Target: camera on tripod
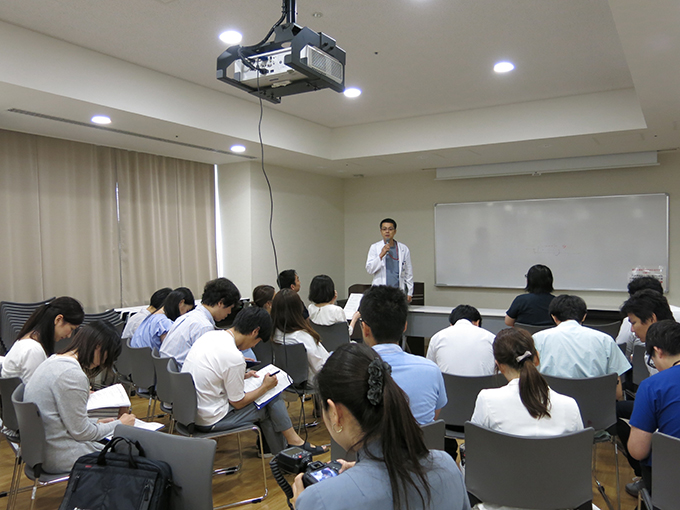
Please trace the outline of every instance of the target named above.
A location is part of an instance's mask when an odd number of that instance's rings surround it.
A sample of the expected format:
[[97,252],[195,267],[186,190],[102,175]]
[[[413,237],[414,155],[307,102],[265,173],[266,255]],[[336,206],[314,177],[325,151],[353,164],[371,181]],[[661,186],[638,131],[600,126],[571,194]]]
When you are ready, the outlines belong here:
[[281,471],[293,474],[305,473],[302,478],[304,487],[317,483],[325,479],[337,476],[341,468],[341,464],[335,461],[327,463],[312,460],[312,454],[299,447],[290,447],[277,454],[270,462],[270,467],[277,482],[286,495],[289,500],[293,497],[293,492],[291,487],[284,477]]

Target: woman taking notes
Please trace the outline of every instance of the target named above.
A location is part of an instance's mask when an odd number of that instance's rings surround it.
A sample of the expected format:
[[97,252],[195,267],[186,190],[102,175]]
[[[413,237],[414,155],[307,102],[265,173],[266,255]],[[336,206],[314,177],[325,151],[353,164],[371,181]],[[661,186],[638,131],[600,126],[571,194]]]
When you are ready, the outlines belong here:
[[14,343],[3,361],[1,374],[3,378],[20,377],[23,383],[27,383],[38,366],[54,353],[56,342],[70,336],[74,329],[84,321],[84,312],[80,302],[70,297],[59,297],[35,310],[26,322],[18,335],[18,340]]
[[131,347],[136,348],[147,347],[160,349],[161,344],[175,320],[194,308],[195,304],[195,300],[192,291],[185,287],[180,287],[169,293],[163,303],[162,307],[144,319],[144,320],[136,330],[130,342]]
[[428,451],[424,443],[422,431],[412,415],[405,395],[392,379],[389,367],[376,352],[363,344],[345,344],[333,353],[317,376],[316,382],[323,409],[324,422],[334,440],[347,451],[357,451],[357,463],[342,462],[343,468],[339,476],[325,480],[304,489],[301,475],[296,476],[294,488],[296,510],[347,509],[368,508],[372,510],[437,509],[463,510],[470,508],[461,473],[450,455],[440,451]]
[[134,425],[135,417],[131,414],[124,414],[117,420],[110,419],[94,422],[87,415],[87,406],[90,390],[88,377],[92,377],[102,370],[111,367],[121,351],[120,336],[110,324],[98,321],[81,327],[75,334],[66,353],[53,355],[39,366],[26,386],[24,396],[25,401],[34,403],[38,406],[45,428],[46,446],[43,470],[49,473],[57,473],[69,471],[80,456],[99,450],[102,446],[98,441],[111,434],[117,424]]

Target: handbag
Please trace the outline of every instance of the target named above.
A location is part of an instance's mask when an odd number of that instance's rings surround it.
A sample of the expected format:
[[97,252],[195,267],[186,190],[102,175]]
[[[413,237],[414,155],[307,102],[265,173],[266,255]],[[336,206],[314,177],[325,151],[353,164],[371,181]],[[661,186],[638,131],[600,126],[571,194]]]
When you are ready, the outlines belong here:
[[[173,486],[170,467],[166,462],[148,459],[138,440],[134,442],[122,437],[115,437],[99,452],[91,453],[80,457],[73,466],[67,488],[59,510],[163,510],[169,508],[170,491]],[[127,444],[127,453],[118,453],[113,449],[118,445],[123,445],[122,451]],[[133,445],[137,450],[140,455],[133,455]]]

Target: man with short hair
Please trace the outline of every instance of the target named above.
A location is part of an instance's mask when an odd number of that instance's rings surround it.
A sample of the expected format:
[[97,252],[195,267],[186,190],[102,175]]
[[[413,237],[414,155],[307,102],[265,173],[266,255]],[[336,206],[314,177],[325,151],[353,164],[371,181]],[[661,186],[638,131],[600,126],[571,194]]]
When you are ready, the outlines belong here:
[[396,242],[395,238],[397,227],[396,221],[391,218],[384,218],[380,224],[380,230],[383,240],[373,244],[369,249],[366,265],[367,272],[373,276],[372,286],[383,285],[398,288],[406,293],[408,302],[411,302],[413,294],[413,272],[409,249],[405,244]]
[[207,432],[233,429],[248,423],[258,421],[271,452],[275,454],[284,449],[287,443],[292,446],[298,446],[315,454],[324,453],[323,447],[314,447],[300,438],[294,430],[285,404],[279,395],[259,410],[253,402],[277,385],[277,377],[269,374],[265,375],[259,387],[249,392],[244,391],[244,379],[258,377],[255,371],[246,372],[246,363],[240,351],[250,349],[261,341],[268,342],[272,333],[272,321],[268,311],[257,307],[248,307],[239,312],[231,329],[210,331],[204,334],[193,343],[181,371],[192,375],[197,395],[197,407],[196,426],[199,431]]
[[451,311],[449,318],[450,326],[434,335],[430,341],[427,353],[427,358],[435,362],[442,372],[460,376],[483,376],[495,374],[495,362],[493,352],[494,335],[481,327],[482,319],[478,310],[470,305],[460,305]]
[[663,320],[650,325],[647,332],[645,346],[651,360],[659,371],[657,374],[642,381],[637,391],[630,423],[631,431],[627,444],[629,455],[641,461],[642,478],[646,487],[651,490],[652,485],[651,454],[652,434],[657,431],[680,439],[680,365],[680,325],[673,320]]
[[408,396],[411,410],[418,423],[424,425],[437,419],[439,411],[448,403],[442,373],[435,363],[420,356],[405,353],[398,344],[405,330],[408,310],[406,295],[397,288],[385,286],[373,286],[364,293],[359,309],[362,319],[362,330],[365,343],[376,351],[392,368],[392,376],[394,380]]
[[[299,294],[301,286],[300,280],[298,275],[294,269],[288,269],[279,273],[277,279],[277,283],[280,289],[280,290],[287,289],[291,289],[295,292]],[[309,312],[304,304],[301,297],[302,310],[302,314],[305,319],[309,319]]]
[[124,341],[133,337],[136,330],[143,321],[147,317],[161,307],[165,299],[172,290],[169,286],[158,290],[153,293],[151,297],[149,306],[141,310],[130,317],[129,317],[127,321],[121,337]]
[[173,357],[178,363],[182,365],[193,343],[206,332],[214,330],[216,322],[220,322],[229,316],[234,306],[240,300],[240,293],[236,286],[229,280],[225,278],[217,278],[206,283],[201,300],[201,304],[191,311],[178,318],[168,332],[161,345],[160,352],[164,357]]
[[596,377],[612,373],[618,374],[617,399],[622,398],[622,393],[620,376],[632,367],[610,335],[581,325],[587,314],[586,302],[581,298],[573,295],[559,295],[550,303],[549,311],[557,327],[540,331],[532,335],[540,357],[539,371],[543,374],[567,378],[583,378]]

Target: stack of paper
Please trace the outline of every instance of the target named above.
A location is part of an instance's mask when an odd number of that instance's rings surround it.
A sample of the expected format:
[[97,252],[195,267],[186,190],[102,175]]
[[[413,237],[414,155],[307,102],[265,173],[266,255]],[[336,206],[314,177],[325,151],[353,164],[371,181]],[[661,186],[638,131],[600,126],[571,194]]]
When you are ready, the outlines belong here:
[[112,417],[117,418],[121,407],[131,407],[131,402],[129,397],[121,384],[116,384],[97,391],[90,394],[87,405],[88,416],[92,418],[107,418]]
[[254,402],[257,408],[260,409],[285,390],[293,382],[286,372],[271,364],[257,371],[257,377],[251,377],[245,380],[244,387],[244,392],[249,392],[255,390],[261,386],[265,374],[276,374],[275,376],[279,384],[264,394]]

